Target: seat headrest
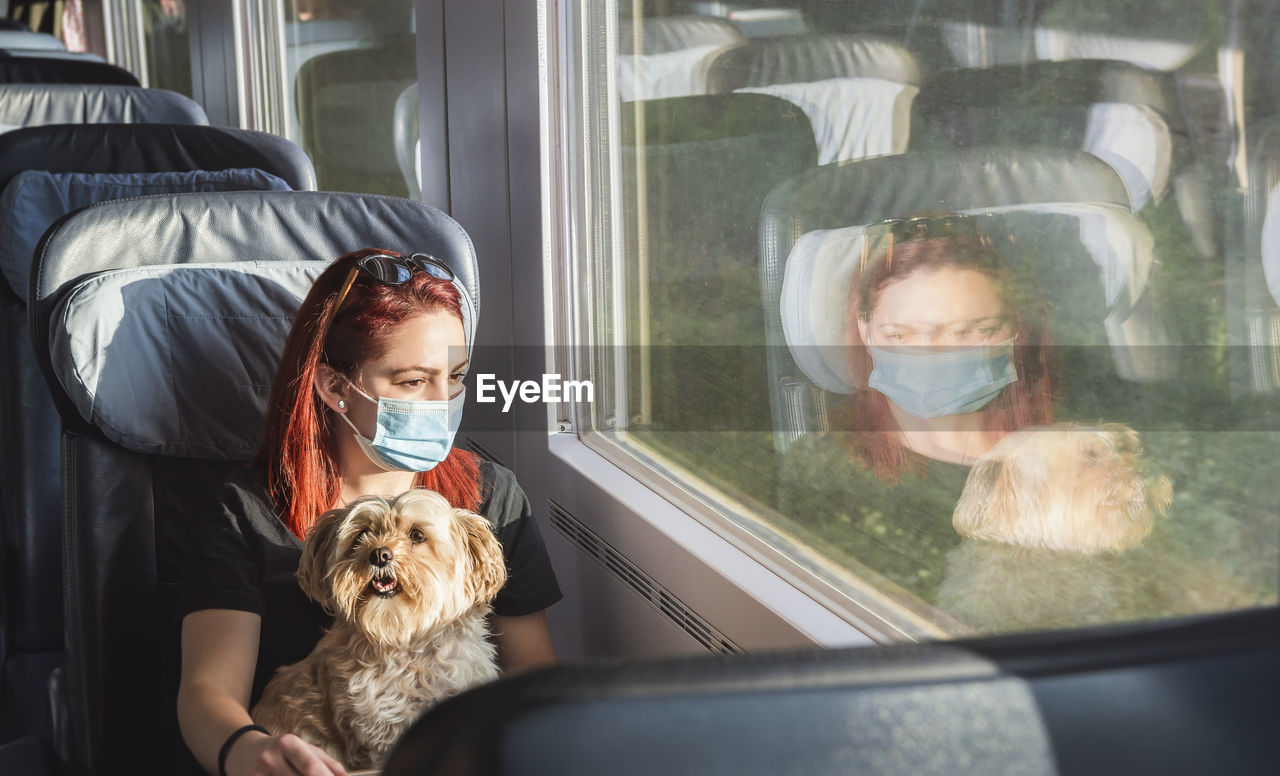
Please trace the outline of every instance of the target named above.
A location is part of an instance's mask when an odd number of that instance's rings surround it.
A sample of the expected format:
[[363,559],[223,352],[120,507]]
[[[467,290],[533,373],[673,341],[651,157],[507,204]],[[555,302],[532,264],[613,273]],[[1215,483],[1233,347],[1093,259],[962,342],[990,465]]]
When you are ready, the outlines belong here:
[[66,46],[59,38],[45,33],[33,32],[29,30],[13,29],[0,29],[0,49],[33,49],[66,50]]
[[[32,260],[39,239],[56,220],[69,212],[101,201],[167,193],[242,190],[290,190],[290,185],[279,177],[255,168],[233,169],[140,173],[57,173],[36,169],[20,173],[7,183],[0,195],[0,268],[14,295],[25,303],[27,298]],[[0,163],[5,155],[0,150]]]
[[148,122],[142,123],[55,124],[16,129],[0,136],[0,187],[6,185],[13,176],[24,170],[43,170],[59,173],[145,173],[175,171],[256,168],[283,179],[294,190],[313,190],[316,186],[314,169],[304,151],[291,141],[270,133],[199,125]]
[[944,151],[913,152],[815,168],[784,183],[770,195],[763,208],[763,220],[776,230],[783,255],[804,232],[877,222],[881,219],[929,210],[986,209],[1026,203],[1081,202],[1128,207],[1129,198],[1121,179],[1106,163],[1079,150],[1045,147],[1018,148],[977,146]]
[[[178,264],[222,264],[238,262],[327,262],[353,250],[372,246],[404,253],[425,252],[443,261],[456,275],[458,284],[468,292],[473,307],[464,306],[464,325],[469,351],[473,344],[480,306],[477,260],[471,240],[459,224],[444,213],[415,201],[376,195],[321,192],[239,191],[161,195],[98,203],[64,217],[45,234],[36,250],[28,300],[29,318],[41,368],[54,386],[54,371],[49,359],[49,327],[57,302],[79,276],[114,270]],[[55,390],[55,400],[65,419],[79,416]]]
[[640,23],[641,49],[637,51],[635,36],[635,20],[620,20],[618,27],[618,55],[623,56],[637,54],[652,55],[705,46],[719,47],[741,42],[744,37],[732,23],[716,18],[692,15],[643,19]]
[[901,83],[920,83],[922,71],[913,54],[898,42],[866,35],[826,34],[822,35],[798,35],[750,40],[719,53],[708,63],[707,88],[712,93],[731,91],[738,88],[852,77],[878,78]]
[[[1011,274],[1032,282],[1051,276],[1066,282],[1036,283],[1048,306],[1050,334],[1057,345],[1107,345],[1090,334],[1102,336],[1127,318],[1146,287],[1153,261],[1153,242],[1144,225],[1124,207],[1074,203],[1038,203],[968,211],[993,214],[982,227]],[[848,380],[845,328],[848,319],[850,287],[863,256],[875,256],[881,245],[866,246],[868,226],[809,231],[798,240],[787,257],[780,300],[783,333],[795,363],[815,385],[832,392],[850,394],[857,389]],[[1091,260],[1093,273],[1079,263],[1069,264],[1068,255],[1083,253]],[[1155,344],[1126,342],[1129,346]]]
[[919,90],[913,85],[879,78],[843,77],[823,80],[742,88],[737,93],[763,93],[786,99],[802,110],[810,120],[819,151],[818,165],[905,152],[908,147],[911,103]]
[[1280,186],[1276,186],[1270,192],[1266,199],[1265,211],[1262,223],[1260,251],[1263,269],[1267,287],[1275,301],[1280,305]]
[[140,85],[138,79],[130,72],[114,65],[80,58],[40,57],[25,56],[19,57],[0,56],[0,83],[13,84],[25,83],[36,84],[110,84],[136,87]]
[[1106,0],[1061,0],[1042,11],[1034,32],[1036,56],[1041,59],[1054,60],[1092,59],[1126,61],[1152,70],[1173,71],[1190,61],[1206,42],[1206,17],[1192,6],[1179,13],[1166,13],[1158,3],[1139,0],[1118,6]]
[[247,459],[255,451],[274,373],[296,309],[328,262],[263,261],[139,267],[106,271],[80,279],[61,299],[51,322],[50,349],[56,378],[82,417],[122,447],[137,453],[208,459]]
[[137,123],[148,122],[186,124],[209,124],[208,118],[198,103],[176,92],[132,86],[65,84],[0,84],[0,125],[21,126],[67,123]]

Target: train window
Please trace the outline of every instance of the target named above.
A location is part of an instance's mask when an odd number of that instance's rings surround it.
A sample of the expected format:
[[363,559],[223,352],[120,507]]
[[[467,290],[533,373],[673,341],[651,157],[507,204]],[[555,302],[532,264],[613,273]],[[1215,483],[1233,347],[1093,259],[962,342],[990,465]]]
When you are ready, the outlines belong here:
[[166,89],[192,97],[193,92],[190,44],[186,2],[182,0],[144,0],[138,7],[142,17],[144,57],[147,79],[143,84],[149,87]]
[[586,366],[596,391],[582,418],[584,442],[649,483],[703,522],[860,618],[871,612],[907,635],[1010,631],[1172,617],[1276,603],[1280,555],[1280,491],[1274,487],[1280,440],[1280,97],[1274,93],[1272,32],[1216,3],[1100,2],[922,4],[908,14],[886,4],[824,0],[738,3],[584,2],[567,9],[576,95],[566,172],[583,188],[571,214],[578,235],[571,294],[590,345]]
[[415,171],[417,123],[415,30],[412,0],[287,0],[284,4],[284,111],[288,118],[282,133],[299,143],[312,158],[321,190],[379,193],[400,196],[417,196],[419,174]]

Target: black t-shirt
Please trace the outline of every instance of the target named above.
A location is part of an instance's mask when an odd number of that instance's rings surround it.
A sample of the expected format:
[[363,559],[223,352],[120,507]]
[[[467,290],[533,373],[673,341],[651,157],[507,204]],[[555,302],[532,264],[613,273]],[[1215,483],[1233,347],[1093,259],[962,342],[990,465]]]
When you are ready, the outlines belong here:
[[927,458],[908,449],[901,480],[889,483],[854,459],[836,432],[801,437],[784,456],[779,476],[779,502],[782,510],[813,536],[809,540],[881,575],[926,602],[933,604],[945,571],[948,552],[958,545],[961,538],[952,525],[952,514],[963,489],[970,467]]
[[[303,545],[282,522],[264,488],[247,471],[221,488],[211,511],[201,522],[191,543],[182,596],[181,615],[205,609],[227,609],[254,612],[262,617],[259,652],[252,697],[254,703],[277,668],[300,660],[308,655],[333,619],[303,593],[295,580]],[[495,615],[518,616],[542,611],[560,599],[562,595],[527,498],[510,471],[489,461],[480,461],[482,503],[479,512],[489,520],[503,548],[509,577],[494,603]]]

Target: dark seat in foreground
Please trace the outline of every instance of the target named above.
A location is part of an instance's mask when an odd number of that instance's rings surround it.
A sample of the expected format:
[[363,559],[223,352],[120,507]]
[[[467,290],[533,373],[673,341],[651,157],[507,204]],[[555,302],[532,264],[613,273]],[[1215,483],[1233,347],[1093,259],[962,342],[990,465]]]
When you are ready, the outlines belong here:
[[433,708],[403,737],[386,762],[383,776],[596,776],[719,776],[947,774],[1184,774],[1269,772],[1280,759],[1280,711],[1273,700],[1280,691],[1280,614],[1270,609],[1219,618],[1099,631],[934,644],[561,667],[483,686]]

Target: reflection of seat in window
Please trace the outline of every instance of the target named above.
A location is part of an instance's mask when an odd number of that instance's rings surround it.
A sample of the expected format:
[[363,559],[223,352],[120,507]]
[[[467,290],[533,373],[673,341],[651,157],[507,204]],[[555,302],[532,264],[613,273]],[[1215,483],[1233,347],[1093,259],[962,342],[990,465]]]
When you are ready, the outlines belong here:
[[788,180],[769,197],[762,220],[762,282],[764,286],[773,429],[780,450],[802,432],[829,429],[828,412],[854,388],[846,368],[844,331],[849,283],[861,252],[861,225],[946,204],[976,212],[999,211],[1000,228],[1015,237],[1014,244],[995,242],[1010,266],[1044,292],[1052,334],[1060,356],[1077,363],[1069,374],[1078,391],[1065,384],[1063,400],[1078,403],[1116,382],[1153,379],[1167,372],[1163,351],[1146,346],[1164,343],[1163,326],[1145,293],[1152,267],[1149,234],[1129,212],[1122,182],[1106,165],[1082,151],[973,148],[944,153],[909,154],[821,168]]
[[[1175,155],[1174,139],[1184,137],[1171,83],[1154,74],[1121,62],[1085,61],[955,70],[927,77],[911,110],[911,150],[982,145],[1053,145],[1087,150],[1112,165],[1125,182],[1135,212],[1165,196]],[[1188,149],[1182,147],[1178,156],[1185,157]]]
[[321,190],[379,193],[403,196],[408,192],[396,155],[393,119],[397,101],[405,89],[416,80],[415,38],[412,34],[382,40],[376,47],[337,51],[313,57],[303,64],[298,71],[295,94],[301,131],[301,144],[312,158]]
[[653,359],[652,410],[655,425],[668,429],[702,430],[712,428],[761,429],[768,425],[766,378],[759,348],[764,338],[757,265],[759,212],[767,195],[782,180],[814,165],[816,153],[810,125],[802,113],[785,101],[770,96],[730,94],[643,101],[622,106],[622,194],[625,243],[630,323],[644,333],[628,337],[631,344],[650,342],[654,347],[639,355]]
[[617,84],[619,96],[622,102],[706,94],[706,63],[714,53],[727,46],[734,46],[744,38],[732,24],[717,19],[695,16],[644,18],[640,23],[630,20],[620,21],[618,35]]
[[1248,344],[1247,366],[1237,359],[1233,366],[1236,385],[1246,385],[1256,393],[1269,393],[1280,390],[1280,122],[1274,119],[1263,124],[1253,144],[1248,188],[1244,203],[1246,261],[1243,269],[1230,279],[1230,297],[1240,301],[1230,309],[1243,311],[1243,321],[1238,322],[1234,341]]
[[922,72],[911,51],[894,41],[865,35],[830,34],[798,36],[757,40],[715,54],[708,65],[707,86],[711,92],[739,91],[764,93],[785,98],[804,110],[813,125],[819,148],[819,164],[900,152],[907,149],[909,110]]
[[1099,59],[1126,61],[1151,70],[1173,71],[1190,61],[1204,44],[1204,16],[1196,11],[1196,5],[1167,4],[1154,0],[1119,4],[1105,0],[1060,0],[1041,13],[1034,30],[1035,57],[1042,60]]
[[1161,272],[1156,279],[1156,293],[1163,308],[1180,310],[1171,323],[1170,337],[1177,343],[1199,345],[1213,341],[1211,314],[1216,305],[1217,276],[1209,260],[1220,254],[1212,228],[1212,200],[1198,194],[1203,188],[1203,173],[1190,163],[1190,146],[1170,77],[1116,61],[1070,61],[952,71],[927,77],[913,106],[911,149],[922,150],[993,144],[1027,147],[1051,145],[1086,150],[1110,165],[1125,182],[1130,206],[1141,216],[1155,238]]

